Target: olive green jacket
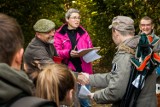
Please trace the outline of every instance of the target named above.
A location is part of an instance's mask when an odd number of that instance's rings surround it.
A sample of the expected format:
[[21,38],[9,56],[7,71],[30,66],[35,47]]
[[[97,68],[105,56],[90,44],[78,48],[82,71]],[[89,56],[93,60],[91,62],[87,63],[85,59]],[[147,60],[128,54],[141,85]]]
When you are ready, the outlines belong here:
[[1,78],[0,83],[0,104],[8,102],[10,100],[16,96],[22,93],[24,93],[29,96],[33,95],[32,94],[32,90],[34,86],[32,82],[28,77],[23,71],[18,71],[12,68],[6,64],[4,63],[0,63],[0,80]]
[[[96,103],[105,104],[112,104],[113,107],[118,107],[120,104],[123,97],[125,93],[130,75],[131,67],[131,62],[130,60],[132,56],[133,58],[133,54],[130,53],[120,49],[120,46],[118,46],[118,50],[115,55],[112,62],[112,68],[111,72],[107,73],[101,74],[90,75],[90,85],[93,86],[101,88],[104,88],[100,90],[99,90],[94,93],[93,99],[94,99]],[[142,90],[137,102],[137,107],[157,107],[156,96],[156,80],[158,76],[157,77],[156,72],[153,72],[152,74],[148,76],[145,82],[146,83]],[[134,38],[127,40],[122,44],[124,44],[134,49],[136,47],[140,37],[136,36]]]
[[28,77],[23,71],[18,71],[12,68],[6,64],[4,63],[0,63],[0,107],[57,107],[57,105],[52,101],[48,101],[44,99],[38,98],[32,96],[34,86],[32,82]]

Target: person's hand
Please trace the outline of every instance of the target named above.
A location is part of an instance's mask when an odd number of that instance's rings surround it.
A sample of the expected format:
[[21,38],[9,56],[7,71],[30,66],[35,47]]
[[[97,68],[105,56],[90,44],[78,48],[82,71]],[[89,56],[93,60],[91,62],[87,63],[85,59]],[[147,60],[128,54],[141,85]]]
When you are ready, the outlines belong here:
[[71,50],[70,55],[70,56],[74,58],[75,57],[79,57],[79,55],[77,51],[73,50]]
[[89,74],[85,73],[79,73],[77,78],[77,82],[82,85],[90,84],[89,83]]
[[94,93],[90,93],[89,95],[88,93],[88,97],[92,100],[93,100]]

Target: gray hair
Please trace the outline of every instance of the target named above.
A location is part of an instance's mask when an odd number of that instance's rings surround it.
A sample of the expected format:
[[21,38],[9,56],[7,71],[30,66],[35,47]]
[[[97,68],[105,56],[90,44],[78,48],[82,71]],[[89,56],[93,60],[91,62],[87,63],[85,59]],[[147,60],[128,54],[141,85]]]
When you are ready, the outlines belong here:
[[72,13],[79,13],[81,12],[77,9],[71,8],[65,13],[65,18],[68,19],[70,17]]

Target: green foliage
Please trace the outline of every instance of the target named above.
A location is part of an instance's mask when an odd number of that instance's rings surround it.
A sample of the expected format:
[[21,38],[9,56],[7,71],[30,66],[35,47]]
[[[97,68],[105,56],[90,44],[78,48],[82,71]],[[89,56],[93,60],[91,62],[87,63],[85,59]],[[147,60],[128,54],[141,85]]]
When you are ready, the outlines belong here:
[[155,22],[155,26],[156,34],[159,34],[160,32],[160,28],[159,24],[160,18],[160,1],[158,0],[75,0],[74,5],[70,0],[70,7],[74,7],[79,9],[82,13],[81,12],[82,18],[82,25],[85,26],[85,27],[91,36],[92,39],[95,46],[100,46],[101,48],[100,54],[101,54],[103,58],[101,58],[100,64],[105,66],[109,65],[113,57],[115,51],[115,46],[112,40],[111,35],[111,30],[108,29],[109,24],[110,25],[113,18],[114,17],[118,15],[122,15],[129,16],[134,19],[135,22],[136,34],[139,32],[139,21],[142,17],[146,15],[151,17],[154,21]]
[[17,19],[17,20],[20,24],[22,28],[25,38],[25,47],[27,46],[30,41],[34,36],[33,26],[36,21],[41,18],[46,18],[51,20],[55,22],[57,26],[59,26],[64,22],[62,22],[64,14],[64,6],[62,4],[64,3],[63,0],[28,0],[17,0],[13,2],[12,0],[1,0],[0,3],[0,12],[7,14],[11,16],[12,16]]
[[155,28],[156,34],[160,34],[160,1],[158,0],[17,0],[13,2],[14,1],[8,0],[0,0],[0,12],[2,12],[10,15],[16,18],[22,27],[25,37],[26,42],[25,47],[34,36],[34,32],[32,27],[37,20],[41,18],[45,18],[53,20],[56,24],[56,28],[60,27],[65,21],[64,16],[67,9],[71,8],[71,7],[79,9],[81,13],[82,18],[81,23],[86,29],[89,33],[93,42],[94,46],[99,46],[101,47],[100,54],[101,54],[103,58],[101,58],[100,63],[102,67],[102,65],[106,66],[110,66],[111,62],[111,61],[116,50],[115,51],[115,46],[112,40],[111,34],[111,30],[107,28],[111,24],[113,17],[114,17],[118,15],[124,15],[129,16],[134,19],[135,23],[136,33],[140,32],[138,26],[140,18],[146,15],[151,17],[154,20],[155,24]]

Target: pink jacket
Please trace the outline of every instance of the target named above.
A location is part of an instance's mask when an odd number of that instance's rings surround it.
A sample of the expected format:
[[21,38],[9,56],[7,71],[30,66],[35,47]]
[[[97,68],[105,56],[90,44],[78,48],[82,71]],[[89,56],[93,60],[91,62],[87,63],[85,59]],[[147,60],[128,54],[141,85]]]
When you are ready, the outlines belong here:
[[[72,45],[70,40],[66,31],[67,29],[67,24],[65,24],[61,26],[56,32],[54,36],[54,45],[57,51],[57,54],[61,57],[62,57],[64,61],[68,66],[70,68],[74,71],[75,71],[75,68],[71,61],[69,61],[70,56],[70,52],[72,48]],[[83,49],[89,48],[93,47],[90,37],[85,29],[81,26],[77,28],[78,32],[77,30],[77,36],[76,40],[78,40],[77,45],[76,45],[78,50]],[[87,63],[81,58],[83,57],[80,57],[82,64],[81,66],[84,73],[85,72],[91,74],[92,74],[92,67],[91,63]]]

